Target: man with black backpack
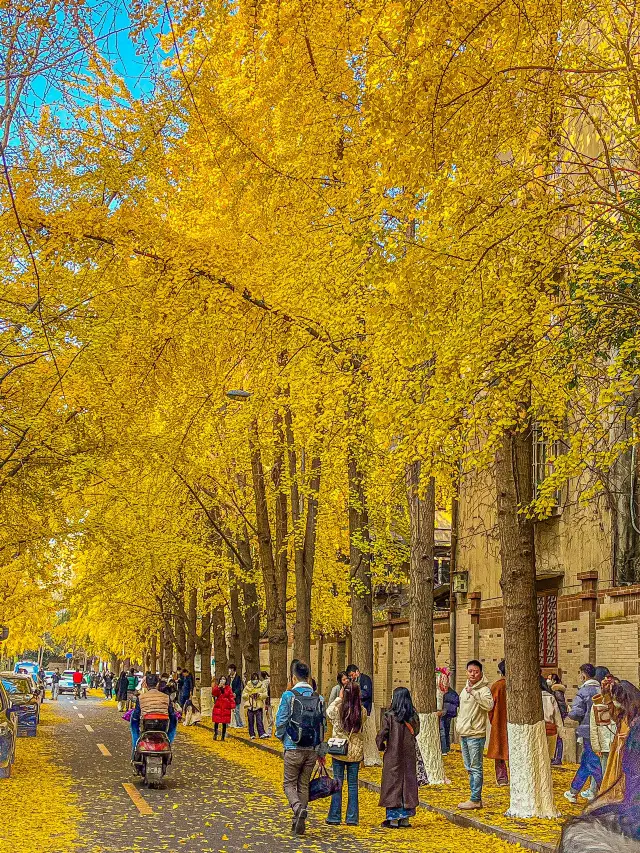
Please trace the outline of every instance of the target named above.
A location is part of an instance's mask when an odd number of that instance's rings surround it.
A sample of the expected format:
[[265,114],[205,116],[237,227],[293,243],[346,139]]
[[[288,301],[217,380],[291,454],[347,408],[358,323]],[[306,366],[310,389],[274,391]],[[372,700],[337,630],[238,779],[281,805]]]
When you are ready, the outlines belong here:
[[283,742],[284,752],[284,792],[293,811],[292,831],[298,835],[304,834],[309,796],[309,783],[317,758],[316,748],[322,743],[324,737],[325,711],[323,699],[313,689],[309,682],[310,670],[308,664],[298,661],[293,668],[292,678],[293,684],[292,689],[284,692],[281,699],[276,718],[276,736]]

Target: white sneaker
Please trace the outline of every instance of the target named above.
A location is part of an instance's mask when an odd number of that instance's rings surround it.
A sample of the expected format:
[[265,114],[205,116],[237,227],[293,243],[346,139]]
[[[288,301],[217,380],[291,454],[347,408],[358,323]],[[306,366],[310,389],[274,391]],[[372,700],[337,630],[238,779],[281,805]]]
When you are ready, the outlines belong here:
[[580,796],[585,799],[591,801],[595,799],[595,794],[589,789],[586,790],[581,792]]
[[576,793],[571,790],[564,792],[564,797],[570,802],[574,804],[578,802]]

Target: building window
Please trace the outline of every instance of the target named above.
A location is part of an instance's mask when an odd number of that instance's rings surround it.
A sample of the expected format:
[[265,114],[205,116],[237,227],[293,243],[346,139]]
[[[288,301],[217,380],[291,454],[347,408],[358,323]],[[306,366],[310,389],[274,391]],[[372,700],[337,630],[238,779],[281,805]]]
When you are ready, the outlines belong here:
[[541,667],[554,667],[558,665],[557,642],[557,595],[551,594],[546,594],[537,597],[539,640],[539,655]]
[[[559,440],[551,440],[545,434],[540,424],[534,422],[533,429],[533,494],[535,499],[540,498],[540,487],[547,478],[554,473],[554,463],[561,451],[561,444]],[[557,489],[554,494],[554,506],[556,510],[560,508],[562,499],[561,490]]]

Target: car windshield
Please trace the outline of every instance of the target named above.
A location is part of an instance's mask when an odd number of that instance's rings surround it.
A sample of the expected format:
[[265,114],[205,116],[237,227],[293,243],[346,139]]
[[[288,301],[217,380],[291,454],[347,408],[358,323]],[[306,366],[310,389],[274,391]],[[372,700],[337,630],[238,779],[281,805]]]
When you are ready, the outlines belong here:
[[15,680],[7,677],[2,677],[2,682],[8,694],[31,694],[31,689],[29,680],[16,678]]

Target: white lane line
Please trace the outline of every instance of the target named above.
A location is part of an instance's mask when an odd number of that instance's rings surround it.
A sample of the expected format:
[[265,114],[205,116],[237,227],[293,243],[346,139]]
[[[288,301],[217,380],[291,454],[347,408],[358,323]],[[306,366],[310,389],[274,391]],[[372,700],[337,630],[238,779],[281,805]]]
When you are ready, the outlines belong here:
[[102,755],[106,757],[111,757],[111,754],[104,744],[98,743],[97,746]]
[[77,714],[78,718],[83,719],[84,719],[84,715],[81,713],[79,713]]
[[85,725],[86,730],[90,733],[93,733],[94,731],[94,730],[90,725],[86,724]]

